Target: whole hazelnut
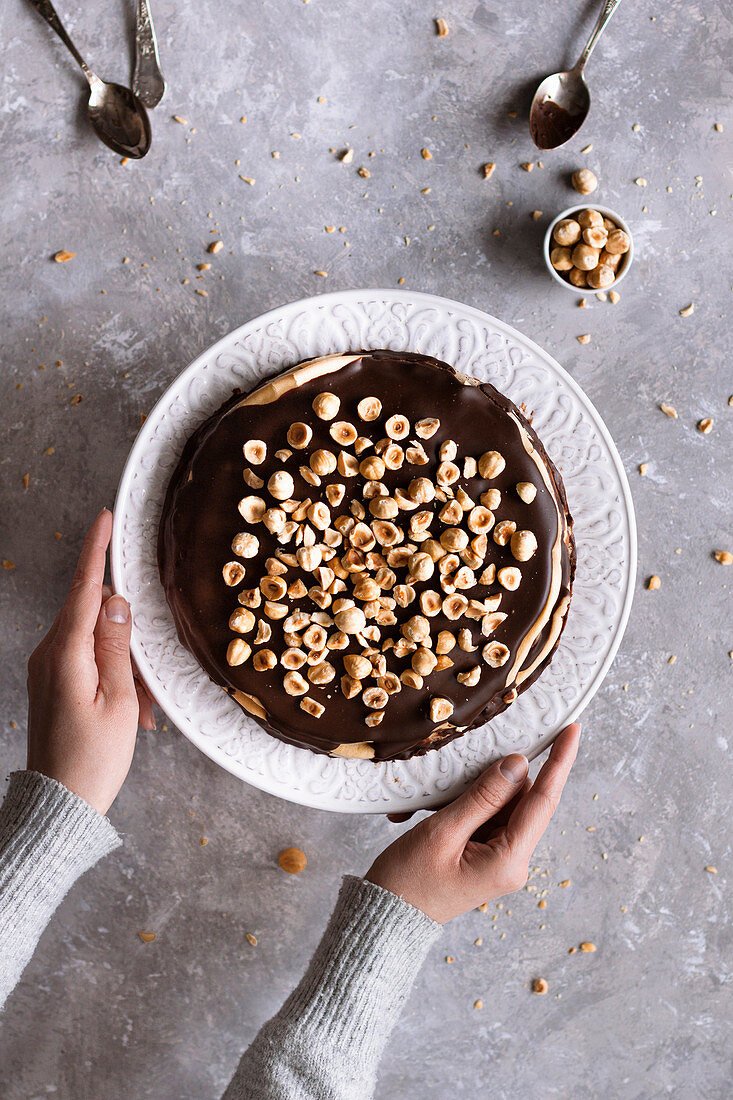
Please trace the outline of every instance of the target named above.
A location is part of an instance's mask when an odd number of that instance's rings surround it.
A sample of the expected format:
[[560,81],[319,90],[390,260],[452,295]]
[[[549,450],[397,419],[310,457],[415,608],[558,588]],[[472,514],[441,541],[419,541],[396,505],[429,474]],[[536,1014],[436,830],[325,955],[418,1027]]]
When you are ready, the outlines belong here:
[[577,221],[581,228],[587,228],[603,225],[603,216],[596,210],[588,208],[580,212],[577,216]]
[[572,174],[571,180],[573,188],[581,194],[589,194],[596,190],[598,183],[596,175],[589,169],[585,168],[578,170]]
[[588,244],[597,249],[603,249],[607,241],[608,233],[606,229],[602,226],[596,226],[587,228],[583,230],[583,240]]
[[609,266],[600,264],[587,274],[587,280],[588,286],[595,290],[604,288],[612,285],[615,281],[615,273]]
[[571,284],[579,288],[585,287],[587,284],[587,276],[585,271],[574,266],[568,273],[568,279]]
[[581,237],[581,227],[575,219],[566,218],[557,223],[553,231],[553,240],[560,246],[565,247],[569,247],[577,243]]
[[572,260],[574,267],[584,271],[590,271],[598,265],[598,259],[600,254],[599,250],[584,242],[580,242],[574,248],[572,254]]
[[340,406],[340,399],[334,394],[327,391],[317,395],[312,402],[312,406],[313,410],[320,419],[329,420],[336,416]]
[[629,237],[623,230],[616,228],[609,232],[607,241],[605,246],[607,251],[613,254],[623,254],[629,251],[630,245],[630,241]]
[[296,449],[304,449],[308,444],[312,437],[312,430],[307,424],[300,422],[294,422],[289,427],[286,438],[290,446]]
[[570,247],[561,247],[559,246],[552,249],[550,253],[550,262],[555,269],[561,271],[570,270],[573,266]]
[[375,420],[380,416],[382,407],[381,401],[375,397],[365,397],[357,404],[357,411],[360,418],[365,421],[371,421]]
[[269,493],[277,500],[286,500],[292,497],[294,489],[294,482],[292,477],[287,471],[281,470],[272,474],[268,481],[267,486]]
[[599,266],[607,266],[614,272],[616,272],[620,266],[624,255],[620,253],[610,253],[605,247],[599,258]]

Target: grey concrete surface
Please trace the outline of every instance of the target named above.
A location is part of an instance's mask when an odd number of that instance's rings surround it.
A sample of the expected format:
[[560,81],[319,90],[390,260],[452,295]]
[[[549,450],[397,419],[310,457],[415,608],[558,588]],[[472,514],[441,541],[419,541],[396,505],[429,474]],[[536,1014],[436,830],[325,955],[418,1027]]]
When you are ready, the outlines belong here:
[[[581,135],[527,174],[519,164],[536,160],[524,117],[537,77],[575,58],[596,4],[451,0],[433,6],[400,0],[154,2],[169,91],[153,115],[154,145],[146,161],[124,165],[97,142],[83,120],[80,73],[26,2],[15,0],[5,12],[0,122],[2,177],[2,486],[0,556],[16,566],[1,573],[3,709],[0,774],[24,766],[25,660],[62,600],[84,529],[103,503],[109,503],[141,415],[198,352],[235,325],[279,303],[326,290],[398,284],[461,299],[516,325],[558,357],[598,405],[621,449],[639,513],[639,587],[627,635],[605,685],[586,713],[581,757],[555,822],[538,850],[528,891],[452,923],[426,965],[383,1060],[378,1098],[723,1098],[731,1089],[730,754],[733,747],[732,572],[710,554],[733,543],[730,279],[733,25],[729,3],[639,0],[621,5],[589,68],[594,110]],[[382,819],[341,817],[286,804],[245,786],[212,764],[171,728],[141,735],[130,777],[111,813],[126,846],[79,882],[55,917],[0,1023],[0,1094],[7,1100],[54,1096],[69,1100],[218,1098],[244,1047],[297,981],[324,924],[342,872],[361,871],[399,829]],[[596,197],[626,217],[635,233],[638,258],[615,306],[589,298],[584,311],[542,271],[539,245],[549,217],[575,201],[567,174],[585,164],[602,180]],[[109,79],[128,79],[132,3],[66,0],[59,7],[91,63]],[[310,859],[304,875],[290,879],[276,868],[276,853],[289,843],[302,847]],[[546,997],[528,992],[536,975],[550,982]],[[213,233],[225,243],[218,256],[204,254]],[[60,248],[77,253],[65,266],[49,259]],[[450,36],[436,37],[432,19],[447,19]],[[333,155],[348,145],[356,150],[350,166]],[[694,427],[706,415],[715,420],[707,437]],[[479,171],[486,160],[498,164],[490,182]],[[676,421],[659,412],[660,401],[678,408]],[[658,592],[643,587],[652,572],[662,579]],[[153,945],[139,941],[141,928],[158,933]],[[596,953],[567,952],[588,939]],[[197,282],[196,263],[212,264]]]

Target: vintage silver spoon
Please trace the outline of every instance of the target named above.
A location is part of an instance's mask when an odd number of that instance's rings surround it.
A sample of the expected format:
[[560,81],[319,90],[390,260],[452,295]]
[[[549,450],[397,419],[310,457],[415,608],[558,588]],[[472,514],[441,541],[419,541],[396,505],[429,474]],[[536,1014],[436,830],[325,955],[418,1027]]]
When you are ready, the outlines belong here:
[[166,87],[160,67],[156,35],[148,0],[137,0],[135,65],[132,86],[134,92],[147,108],[155,108],[162,98]]
[[151,131],[149,119],[144,106],[131,90],[120,85],[103,81],[91,71],[69,37],[50,1],[46,0],[30,0],[34,7],[65,44],[81,68],[90,86],[87,114],[90,122],[97,135],[106,145],[119,154],[138,159],[146,155],[151,145]]
[[575,66],[567,72],[557,73],[546,77],[539,86],[532,101],[529,124],[531,136],[539,149],[554,149],[566,143],[580,128],[588,115],[591,99],[589,90],[583,76],[585,66],[597,42],[618,6],[622,0],[605,0],[595,26],[586,45]]

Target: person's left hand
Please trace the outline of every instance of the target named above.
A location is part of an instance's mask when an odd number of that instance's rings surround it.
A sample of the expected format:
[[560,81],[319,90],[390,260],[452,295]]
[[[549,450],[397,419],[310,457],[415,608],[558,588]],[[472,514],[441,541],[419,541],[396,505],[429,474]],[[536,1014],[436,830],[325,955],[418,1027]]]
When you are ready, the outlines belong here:
[[135,745],[138,723],[147,730],[155,729],[151,698],[135,676],[130,653],[131,617],[128,602],[103,585],[107,552],[112,530],[112,513],[104,508],[88,532],[69,594],[49,631],[28,660],[28,768],[56,779],[102,814],[107,812],[127,776]]

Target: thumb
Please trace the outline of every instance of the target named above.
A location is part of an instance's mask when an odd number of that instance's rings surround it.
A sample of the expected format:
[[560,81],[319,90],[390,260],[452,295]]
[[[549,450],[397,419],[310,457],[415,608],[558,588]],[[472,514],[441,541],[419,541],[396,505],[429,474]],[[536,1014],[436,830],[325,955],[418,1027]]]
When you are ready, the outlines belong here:
[[462,848],[477,829],[501,810],[520,790],[528,774],[528,759],[520,754],[511,754],[493,765],[479,776],[465,792],[448,806],[437,812],[435,816],[436,821],[450,830]]
[[126,600],[118,595],[113,595],[105,601],[101,607],[94,633],[95,645],[95,656],[99,677],[99,689],[109,701],[128,695],[135,699],[135,690],[130,651],[131,621],[130,609]]

